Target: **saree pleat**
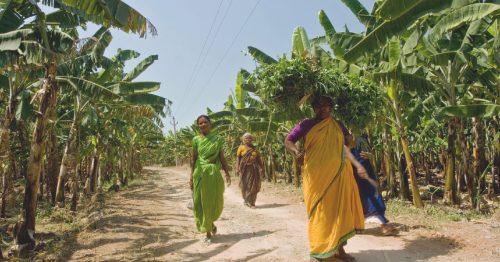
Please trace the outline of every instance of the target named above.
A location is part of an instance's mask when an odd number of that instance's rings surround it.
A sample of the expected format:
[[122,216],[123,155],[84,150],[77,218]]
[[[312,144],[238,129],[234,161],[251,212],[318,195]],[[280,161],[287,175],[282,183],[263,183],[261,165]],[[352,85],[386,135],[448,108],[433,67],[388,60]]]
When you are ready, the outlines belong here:
[[223,198],[224,188],[224,182],[220,170],[221,166],[219,158],[219,153],[222,148],[222,139],[215,134],[210,133],[206,136],[198,136],[193,139],[193,145],[198,153],[198,157],[196,161],[193,176],[193,211],[197,228],[199,232],[210,232],[213,228],[213,224],[220,216],[222,212],[224,202]]
[[309,218],[308,231],[311,256],[322,259],[333,256],[339,247],[343,244],[359,230],[364,229],[364,217],[356,182],[350,162],[344,159],[344,139],[339,125],[331,118],[327,118],[314,126],[306,136],[305,144],[304,175],[304,198]]

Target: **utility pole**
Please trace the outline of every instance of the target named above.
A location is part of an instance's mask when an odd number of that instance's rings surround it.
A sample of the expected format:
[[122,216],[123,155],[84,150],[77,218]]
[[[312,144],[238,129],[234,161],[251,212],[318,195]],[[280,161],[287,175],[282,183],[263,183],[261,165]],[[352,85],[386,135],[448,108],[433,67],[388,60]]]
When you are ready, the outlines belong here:
[[178,166],[179,166],[179,161],[177,151],[177,130],[176,128],[178,123],[175,119],[175,116],[172,116],[172,120],[170,122],[173,127],[174,133],[174,149],[175,165]]

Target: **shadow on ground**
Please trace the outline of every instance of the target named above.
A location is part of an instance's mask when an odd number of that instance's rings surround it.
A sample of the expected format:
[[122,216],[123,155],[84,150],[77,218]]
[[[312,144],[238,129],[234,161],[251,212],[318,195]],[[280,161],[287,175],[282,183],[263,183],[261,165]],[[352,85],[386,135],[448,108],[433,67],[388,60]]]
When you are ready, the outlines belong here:
[[[414,239],[403,239],[404,243],[404,248],[400,250],[365,250],[351,254],[356,258],[358,262],[379,261],[393,261],[410,262],[425,261],[432,258],[449,254],[459,247],[459,243],[450,238],[444,237],[425,237],[421,236]],[[425,249],[425,253],[421,251]]]

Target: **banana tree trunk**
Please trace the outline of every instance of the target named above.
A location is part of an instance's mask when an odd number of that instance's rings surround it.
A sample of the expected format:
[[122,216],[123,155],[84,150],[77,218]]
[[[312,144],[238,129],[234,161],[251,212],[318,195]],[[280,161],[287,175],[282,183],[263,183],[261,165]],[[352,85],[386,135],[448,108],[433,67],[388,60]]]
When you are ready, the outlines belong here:
[[17,106],[17,100],[15,99],[12,85],[11,83],[10,90],[9,101],[7,107],[3,123],[0,127],[0,162],[8,163],[2,173],[2,190],[1,203],[2,205],[0,213],[0,217],[5,217],[6,213],[7,198],[9,194],[12,190],[12,186],[11,181],[12,181],[15,167],[15,161],[13,161],[13,156],[10,147],[10,127],[15,115],[15,111]]
[[76,170],[72,173],[74,174],[73,176],[71,190],[72,196],[71,201],[71,205],[70,209],[71,211],[75,211],[77,210],[78,200],[79,182],[79,178],[81,178],[82,177],[81,172],[81,161],[78,161],[78,163],[76,167]]
[[98,171],[97,178],[98,176],[97,183],[97,192],[102,193],[103,191],[103,187],[102,189],[104,182],[104,168],[105,166],[103,162],[105,162],[100,160],[102,159],[99,159],[98,164]]
[[473,181],[474,189],[471,200],[473,207],[477,207],[479,199],[481,189],[484,188],[482,175],[484,171],[486,165],[485,150],[486,149],[485,142],[485,131],[482,123],[482,119],[474,117],[473,121],[474,145],[473,154],[474,163],[473,161]]
[[466,119],[461,119],[460,126],[460,131],[458,135],[460,144],[461,159],[460,172],[459,181],[458,179],[459,184],[457,188],[459,189],[459,192],[467,189],[468,191],[467,181],[469,174],[469,159],[470,155],[469,154],[469,150],[468,146],[467,139],[465,136],[465,129]]
[[[399,107],[396,100],[394,101],[394,105],[396,120],[397,125],[400,138],[400,141],[402,148],[406,164],[406,168],[409,175],[411,186],[411,190],[413,198],[413,204],[418,208],[423,208],[423,203],[421,199],[420,194],[417,183],[415,168],[413,159],[412,158],[408,144],[406,133],[401,121],[401,115]],[[403,174],[404,174],[404,170],[402,170]]]
[[426,184],[430,184],[431,182],[431,173],[429,161],[429,156],[422,152],[422,166],[424,170],[425,178],[425,182]]
[[48,137],[48,141],[46,150],[47,158],[47,190],[50,194],[50,203],[55,204],[57,188],[57,182],[59,170],[58,165],[58,158],[59,154],[57,144],[57,138],[55,132],[55,128],[53,125],[49,132]]
[[388,192],[387,197],[390,198],[395,197],[397,192],[397,187],[395,174],[392,161],[391,160],[393,153],[391,149],[390,141],[387,128],[386,130],[385,128],[383,135],[382,133],[382,139],[384,143],[386,146],[384,149],[383,153],[383,157],[384,169],[387,180]]
[[[17,121],[17,125],[18,137],[21,150],[21,152],[24,152],[29,153],[30,151],[30,147],[29,142],[30,144],[29,134],[25,124],[23,121]],[[19,160],[19,176],[25,178],[27,177],[27,170],[29,157],[28,157],[26,153],[26,157],[21,157],[20,162]],[[18,174],[14,174],[15,176],[18,175]]]
[[456,168],[455,161],[456,161],[455,156],[455,148],[456,134],[458,118],[454,117],[454,118],[450,119],[448,123],[448,137],[447,156],[445,170],[445,195],[447,200],[450,204],[454,205],[458,204],[457,189],[456,185],[455,172]]
[[90,192],[94,193],[96,190],[97,180],[97,176],[99,165],[99,153],[97,145],[93,155],[92,160],[90,174]]
[[78,123],[77,119],[76,114],[74,120],[70,128],[63,156],[61,162],[57,184],[56,193],[56,203],[61,206],[63,206],[64,196],[64,189],[67,178],[67,174],[69,170],[76,172],[75,168],[77,159],[75,153],[76,155],[76,139],[78,135]]
[[[500,139],[496,139],[493,143],[493,160],[492,177],[494,193],[496,194],[500,193]],[[498,131],[498,124],[500,123],[499,119],[495,116],[494,121],[495,124],[493,130],[493,134],[496,134]]]
[[424,206],[420,196],[419,188],[418,188],[415,169],[412,157],[409,149],[405,134],[401,137],[401,142],[406,162],[406,164],[410,179],[412,196],[413,196],[413,204],[418,208],[423,208]]
[[27,179],[24,198],[24,217],[28,233],[32,235],[35,231],[35,224],[37,201],[37,195],[39,186],[40,172],[42,157],[45,130],[49,116],[55,108],[57,99],[58,86],[55,80],[56,71],[56,67],[54,63],[51,63],[47,68],[45,79],[44,79],[40,95],[41,99],[34,130],[27,171]]

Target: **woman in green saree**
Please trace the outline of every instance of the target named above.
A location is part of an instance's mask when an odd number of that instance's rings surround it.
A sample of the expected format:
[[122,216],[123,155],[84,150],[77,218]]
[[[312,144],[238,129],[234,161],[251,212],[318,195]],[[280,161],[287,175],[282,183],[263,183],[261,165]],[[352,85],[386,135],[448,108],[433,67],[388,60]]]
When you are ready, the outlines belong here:
[[202,115],[197,118],[197,124],[201,132],[201,134],[193,138],[193,148],[190,179],[190,187],[193,193],[193,211],[197,228],[199,232],[206,233],[206,238],[203,240],[208,244],[217,231],[217,227],[213,224],[221,215],[223,208],[224,181],[220,172],[221,165],[226,175],[226,180],[228,187],[231,183],[228,167],[223,154],[223,138],[211,131],[212,127],[209,117],[205,115]]

